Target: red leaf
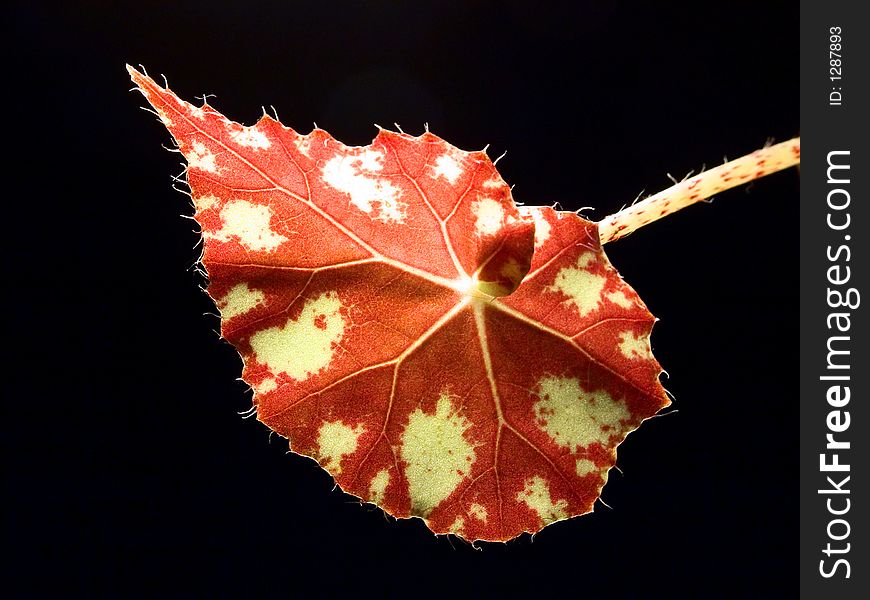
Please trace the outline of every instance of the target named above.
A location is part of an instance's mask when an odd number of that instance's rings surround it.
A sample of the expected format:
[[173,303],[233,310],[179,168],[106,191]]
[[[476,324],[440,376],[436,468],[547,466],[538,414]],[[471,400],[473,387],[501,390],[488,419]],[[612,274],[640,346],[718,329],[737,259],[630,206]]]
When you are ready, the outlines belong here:
[[203,260],[210,279],[209,292],[222,313],[222,334],[244,358],[243,379],[254,388],[258,419],[289,440],[294,452],[316,458],[345,491],[376,504],[395,517],[421,516],[435,533],[455,533],[469,539],[503,540],[591,510],[614,462],[616,446],[644,420],[668,404],[648,341],[654,319],[635,292],[616,273],[602,250],[596,225],[572,213],[514,205],[510,191],[484,152],[463,152],[428,132],[418,137],[381,130],[370,146],[348,148],[320,129],[303,136],[266,116],[249,129],[230,121],[205,104],[197,109],[131,68],[132,77],[174,137],[188,164],[187,176],[205,241]]

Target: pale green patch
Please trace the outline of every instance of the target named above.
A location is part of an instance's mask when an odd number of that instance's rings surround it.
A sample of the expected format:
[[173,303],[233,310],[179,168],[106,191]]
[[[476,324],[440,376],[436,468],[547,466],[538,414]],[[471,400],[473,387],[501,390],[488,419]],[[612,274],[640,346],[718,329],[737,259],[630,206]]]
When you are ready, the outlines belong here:
[[516,495],[516,499],[525,504],[540,517],[545,525],[568,517],[567,510],[567,501],[563,499],[556,501],[552,499],[547,482],[541,476],[535,476],[526,480],[524,489]]
[[390,474],[388,469],[382,469],[371,480],[369,488],[369,501],[378,505],[382,504],[385,496],[385,492],[390,480]]
[[251,289],[247,283],[240,283],[230,289],[228,293],[216,302],[217,306],[220,311],[222,319],[228,320],[240,315],[244,314],[264,303],[265,299],[265,295],[261,290]]
[[482,522],[486,523],[488,515],[486,507],[476,503],[473,503],[469,508],[468,512],[474,517]]
[[596,253],[591,251],[587,251],[578,256],[577,263],[577,267],[582,268],[586,268],[593,264],[597,262],[598,257]]
[[276,233],[270,229],[271,211],[267,206],[253,203],[243,200],[234,200],[227,203],[220,212],[222,227],[219,231],[212,233],[205,232],[204,236],[225,242],[236,237],[242,245],[251,250],[262,251],[273,251],[289,239],[284,236]]
[[623,308],[630,308],[635,305],[634,301],[627,296],[624,291],[620,290],[608,292],[605,296],[609,301]]
[[271,392],[278,388],[277,381],[273,378],[267,378],[254,387],[257,394],[266,394]]
[[251,335],[250,343],[258,362],[267,366],[273,375],[284,373],[298,381],[304,380],[328,366],[332,360],[336,345],[344,335],[346,323],[340,312],[342,305],[336,292],[326,292],[315,298],[307,300],[297,320],[290,319],[282,326],[268,328]]
[[402,437],[401,456],[406,465],[405,474],[409,484],[412,514],[425,517],[439,504],[449,496],[469,473],[476,457],[472,444],[463,436],[471,425],[464,416],[454,411],[450,395],[443,391],[437,402],[435,414],[428,414],[417,408],[411,415]]
[[462,516],[458,516],[449,528],[449,531],[453,533],[461,533],[464,528],[464,519]]
[[600,470],[594,462],[590,460],[586,459],[578,459],[576,463],[576,469],[577,475],[582,477],[592,473]]
[[512,257],[507,259],[500,269],[500,274],[511,281],[520,281],[524,275],[519,263]]
[[560,293],[568,297],[567,302],[573,304],[582,317],[599,308],[606,280],[605,276],[591,272],[585,268],[595,262],[597,256],[592,252],[585,252],[579,256],[575,266],[564,267],[558,272],[552,285],[547,287],[547,291]]
[[621,353],[626,357],[630,359],[648,359],[652,357],[650,344],[648,336],[637,337],[633,331],[628,330],[620,333],[619,336],[620,341],[619,348]]
[[322,466],[335,476],[341,473],[341,460],[356,451],[359,437],[364,433],[364,427],[360,425],[351,427],[340,421],[325,421],[318,431],[318,453]]
[[621,421],[630,419],[630,414],[624,401],[615,399],[605,390],[588,391],[581,387],[579,379],[548,376],[541,379],[538,384],[538,400],[533,407],[538,424],[557,445],[574,449],[588,446],[596,442],[606,446],[613,435],[620,436],[625,431]]

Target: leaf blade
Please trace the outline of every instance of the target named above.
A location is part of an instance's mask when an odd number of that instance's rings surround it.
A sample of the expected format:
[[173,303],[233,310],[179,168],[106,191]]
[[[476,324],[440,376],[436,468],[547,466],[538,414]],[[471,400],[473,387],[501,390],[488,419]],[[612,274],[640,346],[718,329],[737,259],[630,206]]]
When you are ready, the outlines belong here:
[[290,440],[292,451],[315,458],[347,492],[377,504],[396,517],[421,516],[435,533],[455,533],[470,539],[503,540],[591,510],[615,458],[615,448],[630,431],[669,402],[657,379],[661,369],[649,350],[648,337],[654,318],[612,267],[601,249],[595,225],[569,213],[514,205],[510,191],[485,153],[460,151],[429,132],[417,137],[380,130],[370,147],[349,148],[319,129],[304,137],[266,116],[250,128],[231,122],[210,107],[194,108],[134,69],[130,74],[167,126],[188,161],[187,177],[204,237],[203,262],[210,278],[209,292],[222,313],[222,334],[244,358],[243,378],[254,388],[259,420]]

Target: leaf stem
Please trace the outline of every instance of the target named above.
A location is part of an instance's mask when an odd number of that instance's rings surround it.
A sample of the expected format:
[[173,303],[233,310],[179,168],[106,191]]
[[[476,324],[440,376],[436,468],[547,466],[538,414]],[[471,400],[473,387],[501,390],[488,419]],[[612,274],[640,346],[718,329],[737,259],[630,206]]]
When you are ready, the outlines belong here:
[[737,186],[800,163],[800,137],[774,145],[765,147],[742,157],[683,180],[675,185],[630,206],[606,218],[599,222],[599,236],[602,244],[619,239],[647,224],[699,201],[705,200],[720,192]]

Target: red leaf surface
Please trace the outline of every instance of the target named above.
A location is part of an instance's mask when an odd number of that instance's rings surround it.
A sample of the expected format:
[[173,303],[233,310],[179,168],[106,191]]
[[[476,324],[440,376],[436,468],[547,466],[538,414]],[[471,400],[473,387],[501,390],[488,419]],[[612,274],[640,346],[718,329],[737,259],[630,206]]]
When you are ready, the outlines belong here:
[[319,128],[303,136],[265,115],[252,128],[233,123],[207,105],[196,108],[131,68],[131,76],[172,134],[188,162],[187,177],[204,237],[203,262],[210,280],[208,291],[222,313],[222,334],[244,357],[243,379],[252,386],[259,420],[290,441],[292,451],[315,458],[346,492],[378,505],[395,517],[420,516],[435,533],[454,533],[468,539],[507,540],[559,520],[591,511],[616,457],[616,446],[638,425],[670,402],[658,380],[661,368],[650,352],[649,337],[654,318],[634,291],[619,277],[602,250],[596,225],[570,212],[515,206],[508,188],[484,152],[463,152],[428,132],[418,137],[381,130],[369,147],[346,147]]

